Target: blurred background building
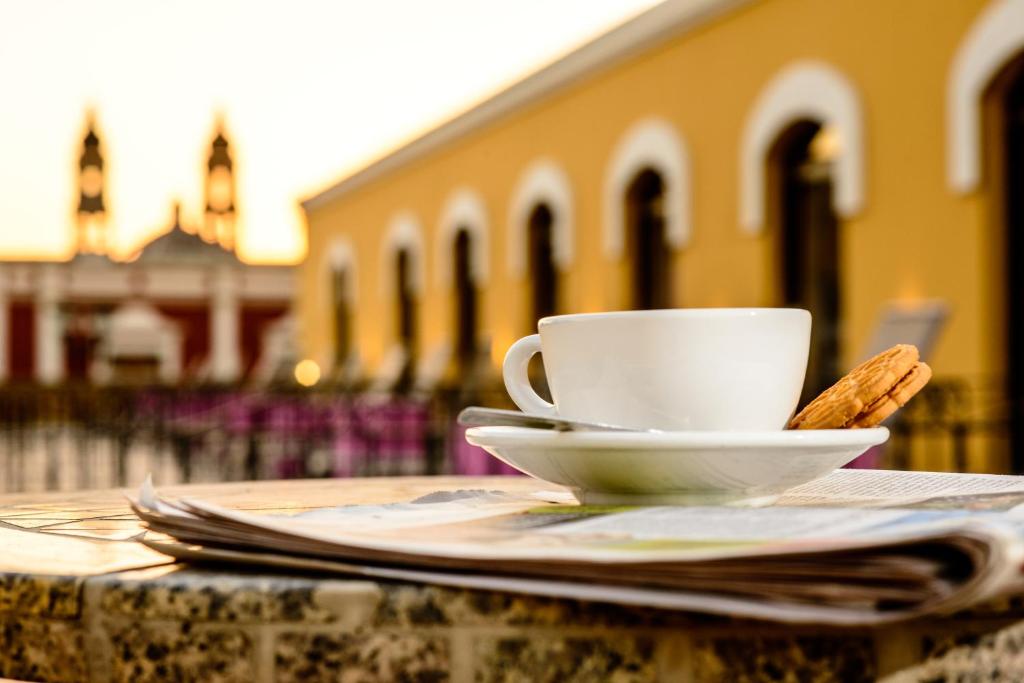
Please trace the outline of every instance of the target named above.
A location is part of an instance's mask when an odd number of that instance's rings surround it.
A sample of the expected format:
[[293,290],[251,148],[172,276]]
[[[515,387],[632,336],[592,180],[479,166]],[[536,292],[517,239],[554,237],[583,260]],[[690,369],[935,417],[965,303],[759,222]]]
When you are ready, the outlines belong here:
[[[109,223],[119,204],[108,188],[110,131],[89,114],[75,151],[74,252],[69,258],[0,261],[0,489],[67,488],[135,482],[152,469],[160,480],[508,471],[465,441],[453,415],[469,402],[509,406],[498,373],[505,349],[546,315],[621,309],[718,306],[800,306],[813,312],[814,328],[805,400],[861,359],[897,341],[918,343],[937,377],[894,423],[891,444],[863,460],[865,464],[925,470],[1024,471],[1024,283],[1018,263],[1024,231],[1024,0],[905,0],[665,0],[302,200],[308,249],[299,267],[257,264],[244,257],[244,213],[261,192],[240,192],[239,170],[280,166],[293,176],[302,169],[279,162],[286,149],[319,142],[308,108],[275,125],[276,153],[246,164],[221,118],[202,142],[201,199],[168,195],[165,230],[130,253],[114,248]],[[281,71],[279,82],[324,86]]]
[[[294,267],[245,263],[234,252],[237,211],[233,163],[222,124],[217,124],[205,170],[203,220],[199,226],[182,225],[180,203],[169,206],[166,229],[123,260],[111,256],[107,214],[118,209],[106,197],[103,140],[90,113],[78,158],[76,200],[72,208],[75,250],[70,260],[0,260],[0,489],[81,488],[122,483],[156,470],[164,480],[192,479],[194,460],[206,479],[231,477],[222,448],[231,410],[237,433],[250,434],[242,425],[258,409],[247,402],[243,386],[269,386],[291,376],[296,362],[294,322],[290,313],[294,294]],[[259,469],[255,453],[244,453],[247,465],[232,476],[273,476]]]
[[938,378],[927,400],[929,428],[899,454],[898,464],[933,469],[1024,470],[1024,355],[1024,289],[1018,264],[1024,230],[1024,3],[1019,0],[908,1],[895,4],[878,0],[668,0],[303,201],[309,227],[309,254],[302,268],[298,298],[303,354],[336,373],[358,366],[371,383],[395,388],[407,377],[425,388],[448,381],[464,387],[495,387],[504,350],[546,314],[620,309],[713,306],[801,306],[815,315],[807,395],[816,393],[889,336],[927,346]]
[[286,360],[280,355],[289,351],[271,343],[276,329],[285,325],[293,294],[292,267],[245,264],[233,252],[236,208],[231,158],[223,131],[218,129],[211,145],[206,182],[206,201],[203,224],[191,230],[182,225],[177,203],[169,214],[167,231],[141,247],[125,262],[109,257],[106,218],[109,206],[104,194],[104,162],[101,141],[90,116],[79,160],[78,196],[75,208],[76,252],[69,261],[0,261],[0,338],[0,378],[13,383],[175,384],[185,382],[233,383],[249,378],[255,371],[270,372]]

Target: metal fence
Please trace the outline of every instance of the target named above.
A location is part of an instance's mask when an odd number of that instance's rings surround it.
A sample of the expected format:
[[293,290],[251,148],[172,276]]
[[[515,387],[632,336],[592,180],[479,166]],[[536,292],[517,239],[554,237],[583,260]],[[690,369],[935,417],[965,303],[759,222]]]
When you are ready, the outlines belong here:
[[[150,472],[159,483],[305,477],[508,473],[510,469],[466,442],[454,416],[465,404],[478,403],[508,407],[504,393],[497,388],[474,392],[440,391],[428,397],[407,397],[287,388],[260,391],[211,387],[180,388],[11,386],[0,388],[0,491],[66,490],[136,485]],[[955,380],[936,380],[890,423],[891,442],[865,455],[859,465],[882,468],[1007,471],[1013,467],[1010,457],[992,459],[991,453],[1009,452],[1009,410],[997,389],[978,390],[979,384]]]
[[[508,468],[466,442],[453,417],[468,398],[455,392],[439,392],[429,397],[405,397],[291,389],[250,391],[234,388],[199,387],[190,389],[26,386],[0,389],[0,491],[60,490],[137,485],[150,472],[161,483],[340,476],[425,475],[448,473],[488,474],[509,472]],[[499,397],[476,399],[494,404]]]
[[880,465],[894,469],[926,469],[963,472],[980,471],[995,473],[1010,473],[1017,469],[1010,450],[1015,447],[1010,440],[1014,421],[1024,417],[1024,412],[1014,410],[1006,395],[1001,378],[938,378],[931,383],[888,423],[892,435]]

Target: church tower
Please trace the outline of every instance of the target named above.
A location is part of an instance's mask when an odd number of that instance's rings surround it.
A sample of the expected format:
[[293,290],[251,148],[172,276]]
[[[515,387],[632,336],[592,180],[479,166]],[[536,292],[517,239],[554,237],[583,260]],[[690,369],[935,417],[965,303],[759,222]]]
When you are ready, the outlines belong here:
[[235,224],[236,220],[235,189],[232,160],[228,150],[229,145],[223,130],[223,123],[218,123],[216,135],[211,145],[205,189],[206,202],[204,222],[201,235],[206,241],[220,244],[224,249],[233,250],[235,245]]
[[77,225],[76,246],[78,253],[91,254],[107,254],[107,238],[106,213],[104,199],[104,163],[100,148],[100,141],[96,133],[93,115],[89,113],[87,120],[87,132],[83,142],[83,147],[79,162],[79,196],[77,210]]

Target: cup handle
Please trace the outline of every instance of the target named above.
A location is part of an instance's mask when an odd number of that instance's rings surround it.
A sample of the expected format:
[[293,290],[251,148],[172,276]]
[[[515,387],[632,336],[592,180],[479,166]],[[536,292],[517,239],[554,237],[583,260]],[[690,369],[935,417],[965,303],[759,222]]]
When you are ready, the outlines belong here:
[[557,410],[555,406],[541,398],[533,389],[530,383],[528,373],[528,364],[533,355],[541,352],[540,337],[537,333],[520,339],[510,347],[503,361],[503,378],[506,389],[513,401],[523,412],[548,416],[557,416]]

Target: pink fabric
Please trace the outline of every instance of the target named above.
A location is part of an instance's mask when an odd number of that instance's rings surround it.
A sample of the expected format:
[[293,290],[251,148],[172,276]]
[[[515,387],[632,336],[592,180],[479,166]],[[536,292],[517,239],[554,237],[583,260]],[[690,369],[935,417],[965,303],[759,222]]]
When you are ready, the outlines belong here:
[[362,442],[358,437],[355,430],[351,405],[346,401],[338,401],[328,406],[323,412],[322,416],[325,432],[330,435],[329,439],[332,461],[332,474],[336,477],[350,477],[358,474],[360,466],[360,457],[362,453]]
[[[197,453],[216,458],[230,451],[225,440],[253,440],[263,457],[272,459],[264,464],[277,476],[287,478],[305,474],[304,455],[326,449],[329,457],[328,471],[332,476],[347,477],[366,475],[425,475],[436,430],[443,430],[445,452],[441,454],[440,471],[467,475],[518,474],[515,470],[465,441],[465,431],[428,402],[400,397],[386,399],[318,394],[275,394],[240,392],[183,392],[141,394],[135,406],[135,419],[164,427],[169,433],[182,432],[194,440]],[[205,447],[209,437],[211,446],[217,444],[216,449]]]
[[854,469],[879,469],[883,461],[884,453],[884,444],[880,444],[872,447],[863,454],[850,463],[845,466],[845,468]]
[[452,459],[452,469],[454,474],[476,476],[519,474],[521,473],[489,454],[481,448],[469,444],[465,438],[466,427],[453,423],[450,435],[450,439]]

